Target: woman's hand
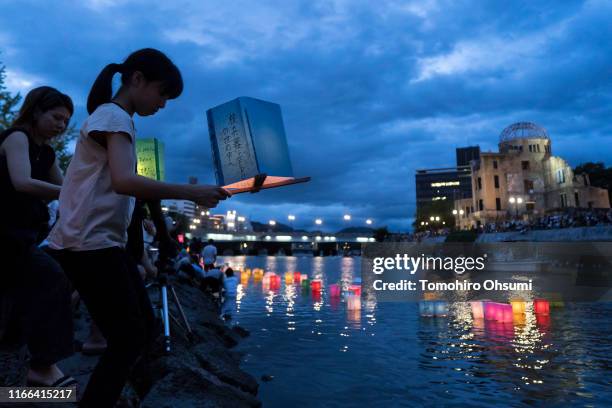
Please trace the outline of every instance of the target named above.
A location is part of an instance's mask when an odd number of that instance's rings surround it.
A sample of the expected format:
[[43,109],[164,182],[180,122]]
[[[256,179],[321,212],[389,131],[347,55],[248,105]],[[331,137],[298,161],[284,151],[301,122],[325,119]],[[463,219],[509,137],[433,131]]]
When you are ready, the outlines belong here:
[[226,190],[221,187],[209,185],[188,185],[189,193],[189,200],[193,201],[207,208],[213,208],[217,205],[220,200],[224,200],[232,195],[229,191]]

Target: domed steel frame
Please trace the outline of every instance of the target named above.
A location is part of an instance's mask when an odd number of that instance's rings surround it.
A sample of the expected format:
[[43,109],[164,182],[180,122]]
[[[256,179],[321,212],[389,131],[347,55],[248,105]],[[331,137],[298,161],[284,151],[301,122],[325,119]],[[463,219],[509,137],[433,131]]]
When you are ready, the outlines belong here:
[[546,130],[542,127],[530,122],[519,122],[511,125],[505,128],[501,133],[499,139],[499,143],[507,142],[512,140],[521,139],[529,139],[538,138],[551,140]]

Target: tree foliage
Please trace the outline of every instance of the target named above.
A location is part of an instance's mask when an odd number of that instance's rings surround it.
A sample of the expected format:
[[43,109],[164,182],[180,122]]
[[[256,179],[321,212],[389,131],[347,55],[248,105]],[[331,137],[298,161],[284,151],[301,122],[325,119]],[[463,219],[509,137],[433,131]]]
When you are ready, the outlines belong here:
[[17,113],[17,106],[20,102],[22,98],[20,94],[13,95],[7,90],[5,85],[6,73],[4,65],[0,64],[0,131],[4,130],[12,125]]

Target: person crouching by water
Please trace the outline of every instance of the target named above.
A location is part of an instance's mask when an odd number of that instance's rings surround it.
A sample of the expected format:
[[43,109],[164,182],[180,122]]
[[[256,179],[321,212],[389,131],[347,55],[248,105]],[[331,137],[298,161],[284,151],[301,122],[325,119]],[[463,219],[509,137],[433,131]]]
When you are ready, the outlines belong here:
[[31,356],[30,367],[27,376],[28,384],[34,386],[74,386],[77,382],[71,377],[65,376],[56,364],[73,353],[73,331],[71,309],[71,286],[57,262],[37,246],[48,231],[49,212],[45,201],[57,199],[63,179],[53,148],[49,144],[51,140],[64,132],[73,113],[73,104],[70,97],[51,87],[43,86],[30,91],[27,95],[17,117],[12,126],[0,134],[0,240],[0,257],[3,263],[1,277],[0,301],[6,314],[0,318],[4,323],[0,329],[0,338],[7,342],[26,342]]
[[[81,406],[112,407],[118,399],[134,364],[138,358],[152,342],[155,328],[153,312],[149,298],[135,262],[126,252],[127,232],[136,198],[155,200],[170,198],[191,200],[207,208],[212,208],[232,194],[216,186],[164,183],[136,174],[136,134],[132,118],[134,114],[149,116],[164,108],[168,100],[176,98],[183,92],[183,82],[179,70],[167,56],[158,50],[148,48],[134,52],[121,64],[109,64],[100,73],[92,86],[87,103],[88,117],[82,126],[73,159],[69,165],[59,199],[60,218],[49,235],[49,245],[83,300],[94,322],[107,340],[107,347],[95,367],[82,397]],[[112,80],[116,73],[121,73],[121,86],[113,98]]]
[[226,320],[231,320],[233,315],[235,311],[238,283],[238,278],[234,276],[234,272],[232,268],[228,267],[225,271],[225,276],[223,280],[223,301],[221,311],[221,316]]

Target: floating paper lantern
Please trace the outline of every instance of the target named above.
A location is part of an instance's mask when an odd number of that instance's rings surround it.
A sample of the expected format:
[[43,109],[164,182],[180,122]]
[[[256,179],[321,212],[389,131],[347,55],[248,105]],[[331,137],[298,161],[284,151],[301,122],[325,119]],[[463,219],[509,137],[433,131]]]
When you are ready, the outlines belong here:
[[472,315],[474,319],[484,319],[484,302],[482,301],[470,301],[471,311],[472,309]]
[[284,276],[285,282],[287,284],[292,284],[293,282],[294,276],[292,272],[286,272]]
[[547,315],[549,314],[550,310],[550,306],[548,301],[544,299],[535,299],[534,302],[534,310],[536,314]]
[[512,300],[510,301],[512,309],[512,310],[514,314],[524,314],[526,310],[526,302],[522,300]]
[[337,284],[333,284],[329,285],[330,296],[333,298],[335,298],[339,297],[341,293],[341,289],[339,285]]
[[320,291],[321,289],[321,281],[319,280],[313,280],[311,283],[311,289],[314,291]]
[[[287,143],[280,106],[274,103],[247,97],[240,97],[206,111],[217,184],[235,193],[282,186],[309,181],[310,177],[294,178]],[[260,180],[262,175],[267,177]],[[262,182],[258,187],[258,181]]]
[[306,274],[301,274],[300,277],[301,281],[308,280],[308,275]]
[[493,321],[498,320],[498,316],[500,312],[499,305],[498,303],[492,302],[484,302],[484,319],[488,321]]
[[349,295],[347,299],[347,309],[350,310],[357,310],[361,309],[361,300],[360,296],[353,295]]
[[353,284],[349,286],[349,291],[356,295],[357,296],[361,296],[361,285],[360,285]]
[[293,278],[295,283],[300,283],[301,281],[301,276],[300,272],[294,272],[293,274]]
[[434,315],[437,317],[444,317],[448,316],[449,310],[449,306],[448,302],[444,301],[435,301],[433,302],[434,306]]
[[513,306],[510,304],[499,304],[498,309],[499,311],[497,320],[503,323],[512,323],[513,321]]
[[306,277],[305,279],[302,275],[301,285],[303,289],[308,289],[310,286],[310,282],[308,278]]
[[265,285],[267,285],[271,284],[271,283],[274,278],[272,277],[277,275],[273,272],[267,272],[263,275],[263,279],[262,283]]
[[420,301],[419,304],[419,313],[421,317],[432,317],[435,315],[434,302],[430,301]]
[[435,300],[438,298],[438,294],[434,292],[425,292],[423,296],[423,299],[426,300]]

